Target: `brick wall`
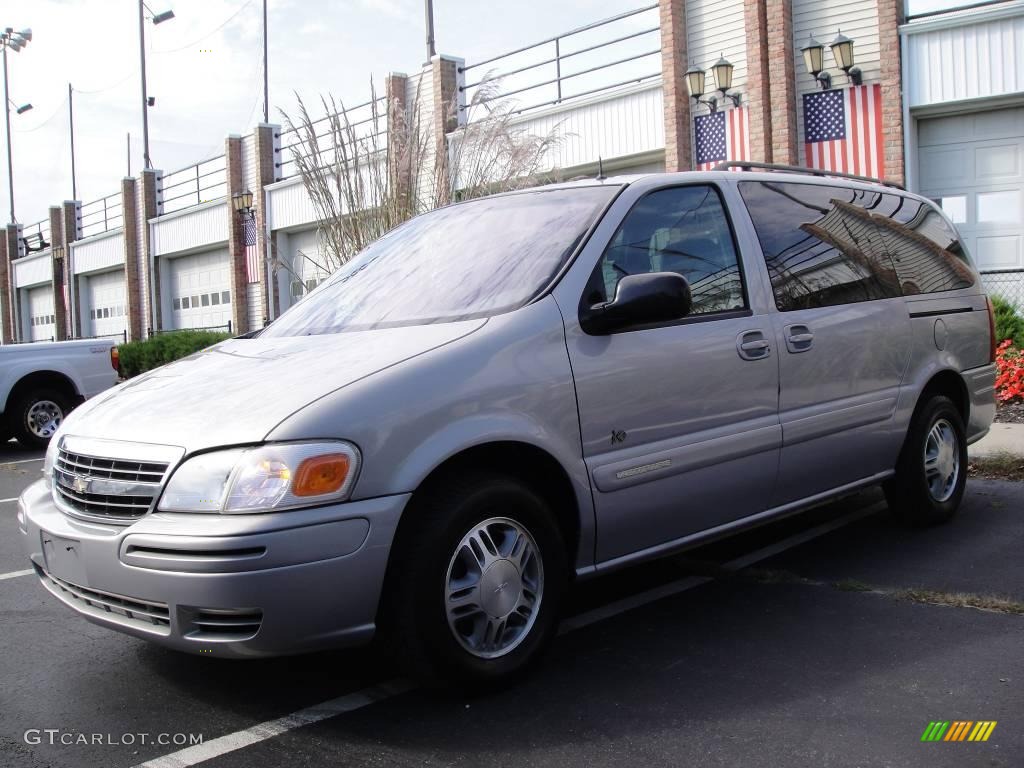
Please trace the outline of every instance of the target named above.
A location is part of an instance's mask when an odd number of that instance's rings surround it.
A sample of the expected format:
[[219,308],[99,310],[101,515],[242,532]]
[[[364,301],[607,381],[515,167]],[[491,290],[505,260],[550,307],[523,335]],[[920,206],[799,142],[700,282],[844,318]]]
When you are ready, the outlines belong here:
[[889,180],[901,184],[905,183],[903,119],[901,75],[901,54],[898,27],[903,21],[903,0],[878,0],[878,17],[881,66],[882,127],[884,150],[885,177]]
[[279,306],[277,280],[268,285],[267,263],[271,260],[276,245],[275,235],[267,232],[266,186],[273,183],[276,178],[274,143],[274,134],[280,130],[279,125],[261,124],[255,128],[255,146],[256,186],[253,190],[257,232],[257,256],[260,267],[261,317],[268,320],[275,315],[271,308]]
[[144,273],[140,269],[139,251],[138,200],[139,202],[138,184],[135,178],[126,177],[121,180],[121,192],[124,227],[123,232],[124,262],[128,336],[129,340],[139,340],[143,338],[146,325],[144,296],[146,291],[142,278]]
[[769,85],[771,136],[771,162],[794,165],[798,164],[800,155],[797,144],[796,97],[792,9],[792,0],[765,0],[767,41],[767,69],[770,74]]
[[437,200],[440,205],[450,202],[450,187],[447,142],[447,133],[454,130],[458,125],[457,102],[458,64],[454,59],[436,55],[431,61],[432,75],[432,111],[434,150],[434,187]]
[[7,238],[3,236],[0,240],[0,339],[5,345],[14,341],[13,333],[12,300],[11,284],[13,280],[12,270],[8,256]]
[[749,121],[751,160],[758,162],[770,162],[772,157],[772,118],[770,86],[771,72],[769,61],[766,0],[747,0],[744,7],[747,54],[747,77],[745,99],[749,112]]
[[51,237],[51,265],[53,301],[55,322],[54,327],[54,340],[64,340],[69,339],[67,317],[67,308],[65,300],[65,271],[64,267],[67,257],[67,248],[64,238],[61,206],[50,206],[48,214]]
[[234,333],[243,334],[248,332],[248,304],[246,250],[244,239],[244,222],[243,215],[234,210],[233,197],[245,191],[243,179],[242,156],[242,142],[240,136],[227,137],[225,143],[228,219],[228,231],[227,235],[229,255],[232,298],[232,325]]
[[685,85],[685,72],[687,68],[687,42],[684,0],[659,0],[659,11],[662,47],[661,56],[664,100],[665,145],[665,167],[668,172],[690,170],[692,166],[690,96]]

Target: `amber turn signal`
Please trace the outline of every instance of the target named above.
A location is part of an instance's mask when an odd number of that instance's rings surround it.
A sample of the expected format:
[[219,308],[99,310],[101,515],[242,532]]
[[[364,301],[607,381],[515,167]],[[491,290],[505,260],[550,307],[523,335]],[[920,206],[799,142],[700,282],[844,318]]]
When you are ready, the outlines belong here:
[[337,492],[343,485],[347,477],[349,469],[349,457],[343,454],[329,454],[305,459],[301,462],[295,474],[292,486],[292,492],[295,496],[304,497],[321,495]]

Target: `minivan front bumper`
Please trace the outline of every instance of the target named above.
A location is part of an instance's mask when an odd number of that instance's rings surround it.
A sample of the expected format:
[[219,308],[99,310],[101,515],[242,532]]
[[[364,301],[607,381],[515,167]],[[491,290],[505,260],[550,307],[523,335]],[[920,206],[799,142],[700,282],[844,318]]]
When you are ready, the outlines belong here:
[[389,496],[310,509],[258,515],[150,514],[128,527],[87,523],[68,517],[58,509],[42,480],[27,488],[19,499],[18,520],[27,553],[43,586],[66,605],[93,622],[182,651],[206,655],[237,658],[279,655],[363,643],[371,638],[392,540],[408,495]]

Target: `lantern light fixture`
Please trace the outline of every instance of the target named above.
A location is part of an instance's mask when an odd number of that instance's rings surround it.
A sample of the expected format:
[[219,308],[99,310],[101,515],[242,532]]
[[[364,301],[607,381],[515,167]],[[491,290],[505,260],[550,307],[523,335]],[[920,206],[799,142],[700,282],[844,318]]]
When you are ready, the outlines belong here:
[[737,93],[728,93],[732,86],[734,67],[723,55],[710,69],[715,82],[716,90],[720,93],[720,97],[714,97],[702,98],[706,92],[707,76],[704,70],[694,65],[689,68],[685,74],[688,90],[697,103],[707,105],[712,113],[718,111],[719,98],[730,98],[735,108],[740,105],[741,96]]
[[[837,30],[837,36],[829,45],[836,64],[847,76],[852,85],[860,85],[862,81],[862,74],[860,69],[854,66],[854,41]],[[807,44],[801,50],[807,72],[816,80],[823,90],[831,89],[832,85],[831,75],[825,71],[824,56],[824,45],[810,35]]]
[[239,213],[245,214],[252,210],[253,198],[252,192],[247,190],[244,192],[235,194],[232,199],[235,211]]

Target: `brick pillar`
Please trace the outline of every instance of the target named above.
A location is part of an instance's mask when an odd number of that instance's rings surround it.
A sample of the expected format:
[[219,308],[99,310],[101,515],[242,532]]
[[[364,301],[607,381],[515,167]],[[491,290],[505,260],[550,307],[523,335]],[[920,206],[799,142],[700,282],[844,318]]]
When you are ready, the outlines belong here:
[[772,162],[794,165],[799,163],[798,139],[796,117],[795,52],[793,35],[792,0],[765,0],[768,49],[768,70],[771,74],[769,82]]
[[232,332],[236,334],[248,333],[248,287],[243,215],[234,210],[233,196],[245,192],[242,163],[242,139],[238,136],[229,136],[225,141],[227,195],[226,204],[228,208],[228,230],[227,234],[231,269],[232,313]]
[[51,236],[51,252],[52,288],[55,320],[54,329],[54,339],[59,341],[69,339],[67,320],[67,305],[65,301],[65,266],[67,255],[67,250],[63,232],[62,211],[60,206],[51,206],[48,211]]
[[60,222],[64,245],[64,256],[63,275],[64,285],[68,287],[67,296],[69,305],[66,314],[67,332],[69,338],[82,335],[77,286],[74,275],[72,244],[79,238],[79,227],[78,223],[79,205],[78,201],[63,201],[61,208]]
[[128,338],[131,342],[144,338],[145,326],[145,287],[141,277],[145,273],[140,271],[139,220],[138,204],[139,200],[138,184],[135,178],[125,177],[121,181],[121,191],[123,218],[124,273],[126,297]]
[[685,83],[685,73],[688,68],[685,5],[684,0],[659,0],[659,11],[662,47],[661,55],[664,98],[665,160],[666,171],[671,172],[691,170],[692,166],[690,96]]
[[450,202],[450,186],[447,139],[446,135],[458,126],[458,61],[448,57],[436,55],[431,60],[432,77],[431,112],[432,124],[431,128],[434,144],[434,178],[435,198],[440,206]]
[[386,77],[385,85],[387,104],[387,139],[388,181],[395,196],[405,200],[411,192],[411,172],[409,160],[409,137],[407,92],[408,80],[406,74],[392,73]]
[[162,328],[162,322],[159,259],[152,254],[151,232],[148,221],[158,215],[157,189],[162,173],[155,169],[145,169],[141,172],[136,188],[135,220],[137,229],[135,259],[137,266],[142,326],[158,330]]
[[768,39],[767,34],[767,0],[746,0],[744,7],[747,57],[747,78],[745,100],[748,107],[751,159],[756,162],[772,162],[772,123]]
[[[257,257],[259,265],[262,302],[261,314],[264,322],[277,315],[279,306],[277,281],[268,279],[268,264],[272,263],[276,244],[273,233],[268,232],[265,187],[276,181],[276,171],[274,145],[274,137],[280,130],[280,126],[265,124],[256,125],[254,145],[256,176],[256,188],[252,190],[255,209],[257,236]],[[270,273],[275,274],[276,270],[271,269]]]
[[3,236],[0,240],[0,343],[7,344],[12,343],[14,339],[12,331],[13,327],[12,306],[12,295],[11,286],[13,282],[13,275],[8,255],[7,238]]
[[878,0],[879,39],[881,63],[882,131],[883,135],[885,179],[901,184],[905,184],[902,89],[901,84],[901,54],[898,27],[904,20],[903,13],[904,7],[903,0]]
[[7,313],[10,325],[10,341],[15,342],[23,340],[23,331],[20,320],[20,305],[13,261],[20,257],[20,249],[18,239],[20,226],[16,224],[7,224],[4,233],[7,257],[6,262],[8,269],[8,289],[6,297],[8,308]]

